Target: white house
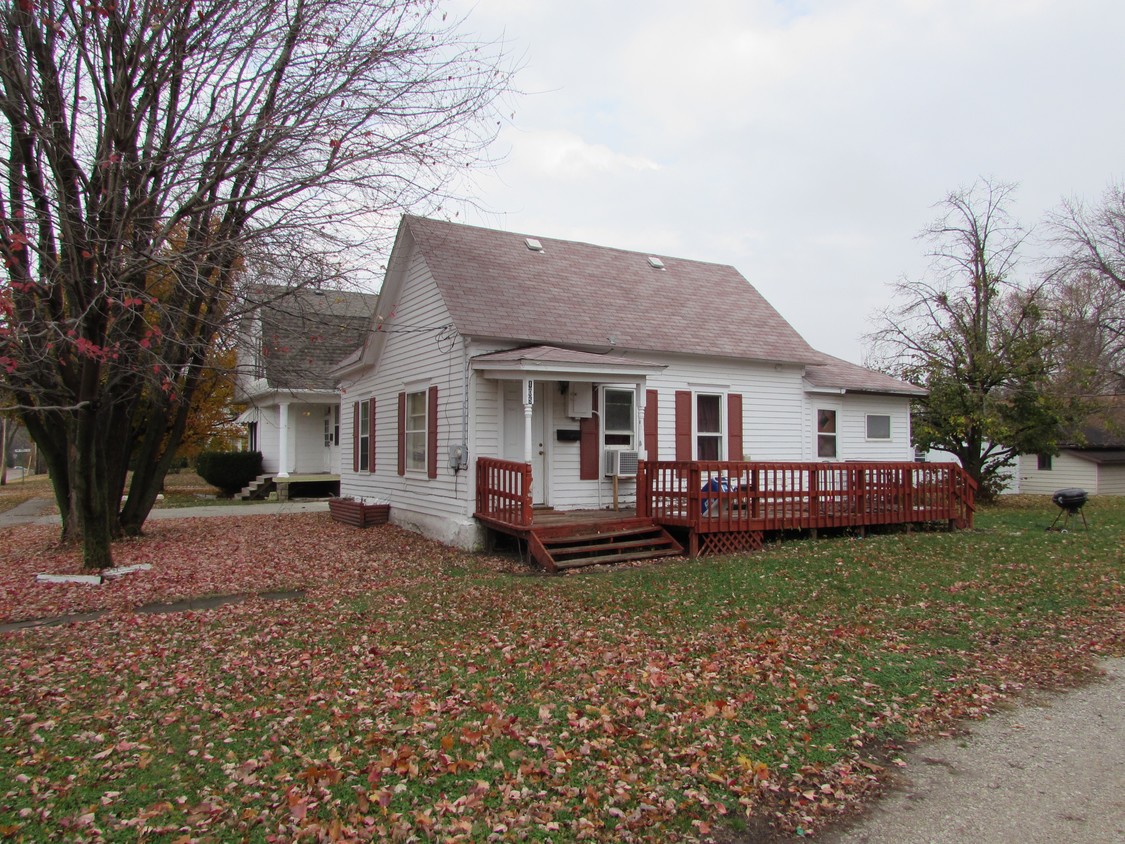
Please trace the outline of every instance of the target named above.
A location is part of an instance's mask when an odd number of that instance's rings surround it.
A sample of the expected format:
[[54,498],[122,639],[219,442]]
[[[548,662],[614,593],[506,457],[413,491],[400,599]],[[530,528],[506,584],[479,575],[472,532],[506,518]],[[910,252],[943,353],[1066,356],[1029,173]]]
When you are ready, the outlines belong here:
[[815,351],[733,267],[409,217],[402,220],[368,341],[334,370],[342,390],[341,495],[392,504],[392,520],[449,543],[472,547],[481,536],[474,517],[476,460],[491,457],[530,463],[534,504],[565,512],[631,502],[635,484],[618,465],[636,460],[911,461],[909,403],[921,389]]
[[1118,410],[1116,419],[1112,413],[1096,418],[1082,428],[1080,435],[1061,447],[1058,454],[1021,454],[1017,460],[1015,491],[1024,494],[1051,494],[1060,489],[1081,488],[1091,495],[1125,495],[1125,414]]
[[363,342],[379,297],[373,294],[337,290],[299,289],[265,286],[253,292],[255,307],[243,321],[238,348],[238,374],[235,400],[248,406],[237,421],[246,425],[249,449],[263,452],[263,470],[270,478],[286,478],[297,475],[324,474],[335,476],[339,467],[340,416],[339,395],[329,369]]

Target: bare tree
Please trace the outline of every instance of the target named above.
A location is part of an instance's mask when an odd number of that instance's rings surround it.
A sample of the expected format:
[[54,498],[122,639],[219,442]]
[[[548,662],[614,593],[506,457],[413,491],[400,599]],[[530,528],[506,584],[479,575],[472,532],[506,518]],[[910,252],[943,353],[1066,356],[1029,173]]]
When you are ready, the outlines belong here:
[[921,235],[932,244],[933,269],[928,279],[898,283],[895,303],[879,315],[880,328],[870,337],[883,367],[930,390],[927,398],[917,403],[913,419],[913,435],[918,448],[944,450],[956,456],[987,497],[999,488],[1005,469],[1019,453],[1053,450],[1062,411],[1053,395],[1045,389],[1050,373],[1041,321],[1042,285],[1022,286],[1016,278],[1016,264],[1026,233],[1008,212],[1015,188],[1010,184],[982,181],[970,188],[954,191],[941,204],[944,214]]
[[1090,273],[1113,282],[1121,291],[1125,292],[1125,184],[1113,184],[1105,191],[1100,205],[1090,209],[1079,199],[1065,200],[1060,210],[1050,215],[1048,220],[1057,242],[1062,248],[1063,256],[1057,269],[1068,275],[1080,272]]
[[1101,398],[1125,394],[1125,297],[1110,277],[1084,270],[1056,275],[1044,311],[1047,327],[1051,337],[1050,354],[1054,364],[1053,388],[1064,394],[1092,401]]
[[[455,185],[459,168],[478,162],[497,125],[492,110],[510,82],[499,50],[465,41],[428,0],[96,0],[0,0],[0,109],[5,127],[0,188],[0,250],[7,274],[0,296],[0,362],[21,414],[49,467],[67,538],[82,540],[86,566],[110,566],[112,537],[140,530],[167,471],[215,335],[240,314],[238,276],[247,262],[293,264],[312,254],[331,256],[368,244],[386,215],[440,201]],[[130,458],[136,467],[122,506]]]

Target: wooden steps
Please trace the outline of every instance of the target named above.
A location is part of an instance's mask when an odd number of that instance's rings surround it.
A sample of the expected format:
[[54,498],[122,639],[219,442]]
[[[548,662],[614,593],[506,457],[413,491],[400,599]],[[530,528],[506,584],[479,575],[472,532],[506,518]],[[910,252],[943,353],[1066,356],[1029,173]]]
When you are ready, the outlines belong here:
[[661,527],[648,520],[633,518],[599,524],[578,525],[570,528],[532,528],[528,541],[532,558],[550,572],[584,566],[653,559],[683,554],[683,547]]

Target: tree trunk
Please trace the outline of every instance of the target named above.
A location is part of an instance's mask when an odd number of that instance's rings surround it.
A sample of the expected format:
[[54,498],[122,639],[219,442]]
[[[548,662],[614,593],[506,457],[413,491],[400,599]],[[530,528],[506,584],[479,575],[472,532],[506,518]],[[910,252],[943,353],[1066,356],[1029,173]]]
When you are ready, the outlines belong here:
[[73,440],[70,444],[69,476],[71,483],[71,509],[75,517],[75,524],[82,546],[84,566],[88,569],[104,569],[112,566],[111,543],[115,532],[119,499],[111,500],[106,462],[106,443],[99,435],[102,421],[99,417],[99,405],[92,403],[81,408],[70,426],[73,433]]

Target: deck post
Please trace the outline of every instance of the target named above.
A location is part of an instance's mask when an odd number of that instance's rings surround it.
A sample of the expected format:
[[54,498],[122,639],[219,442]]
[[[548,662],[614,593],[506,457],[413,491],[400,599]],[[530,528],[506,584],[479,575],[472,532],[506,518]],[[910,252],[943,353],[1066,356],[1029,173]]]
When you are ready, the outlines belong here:
[[636,482],[636,513],[638,517],[648,517],[650,513],[650,491],[648,483],[646,461],[641,459],[638,463]]

